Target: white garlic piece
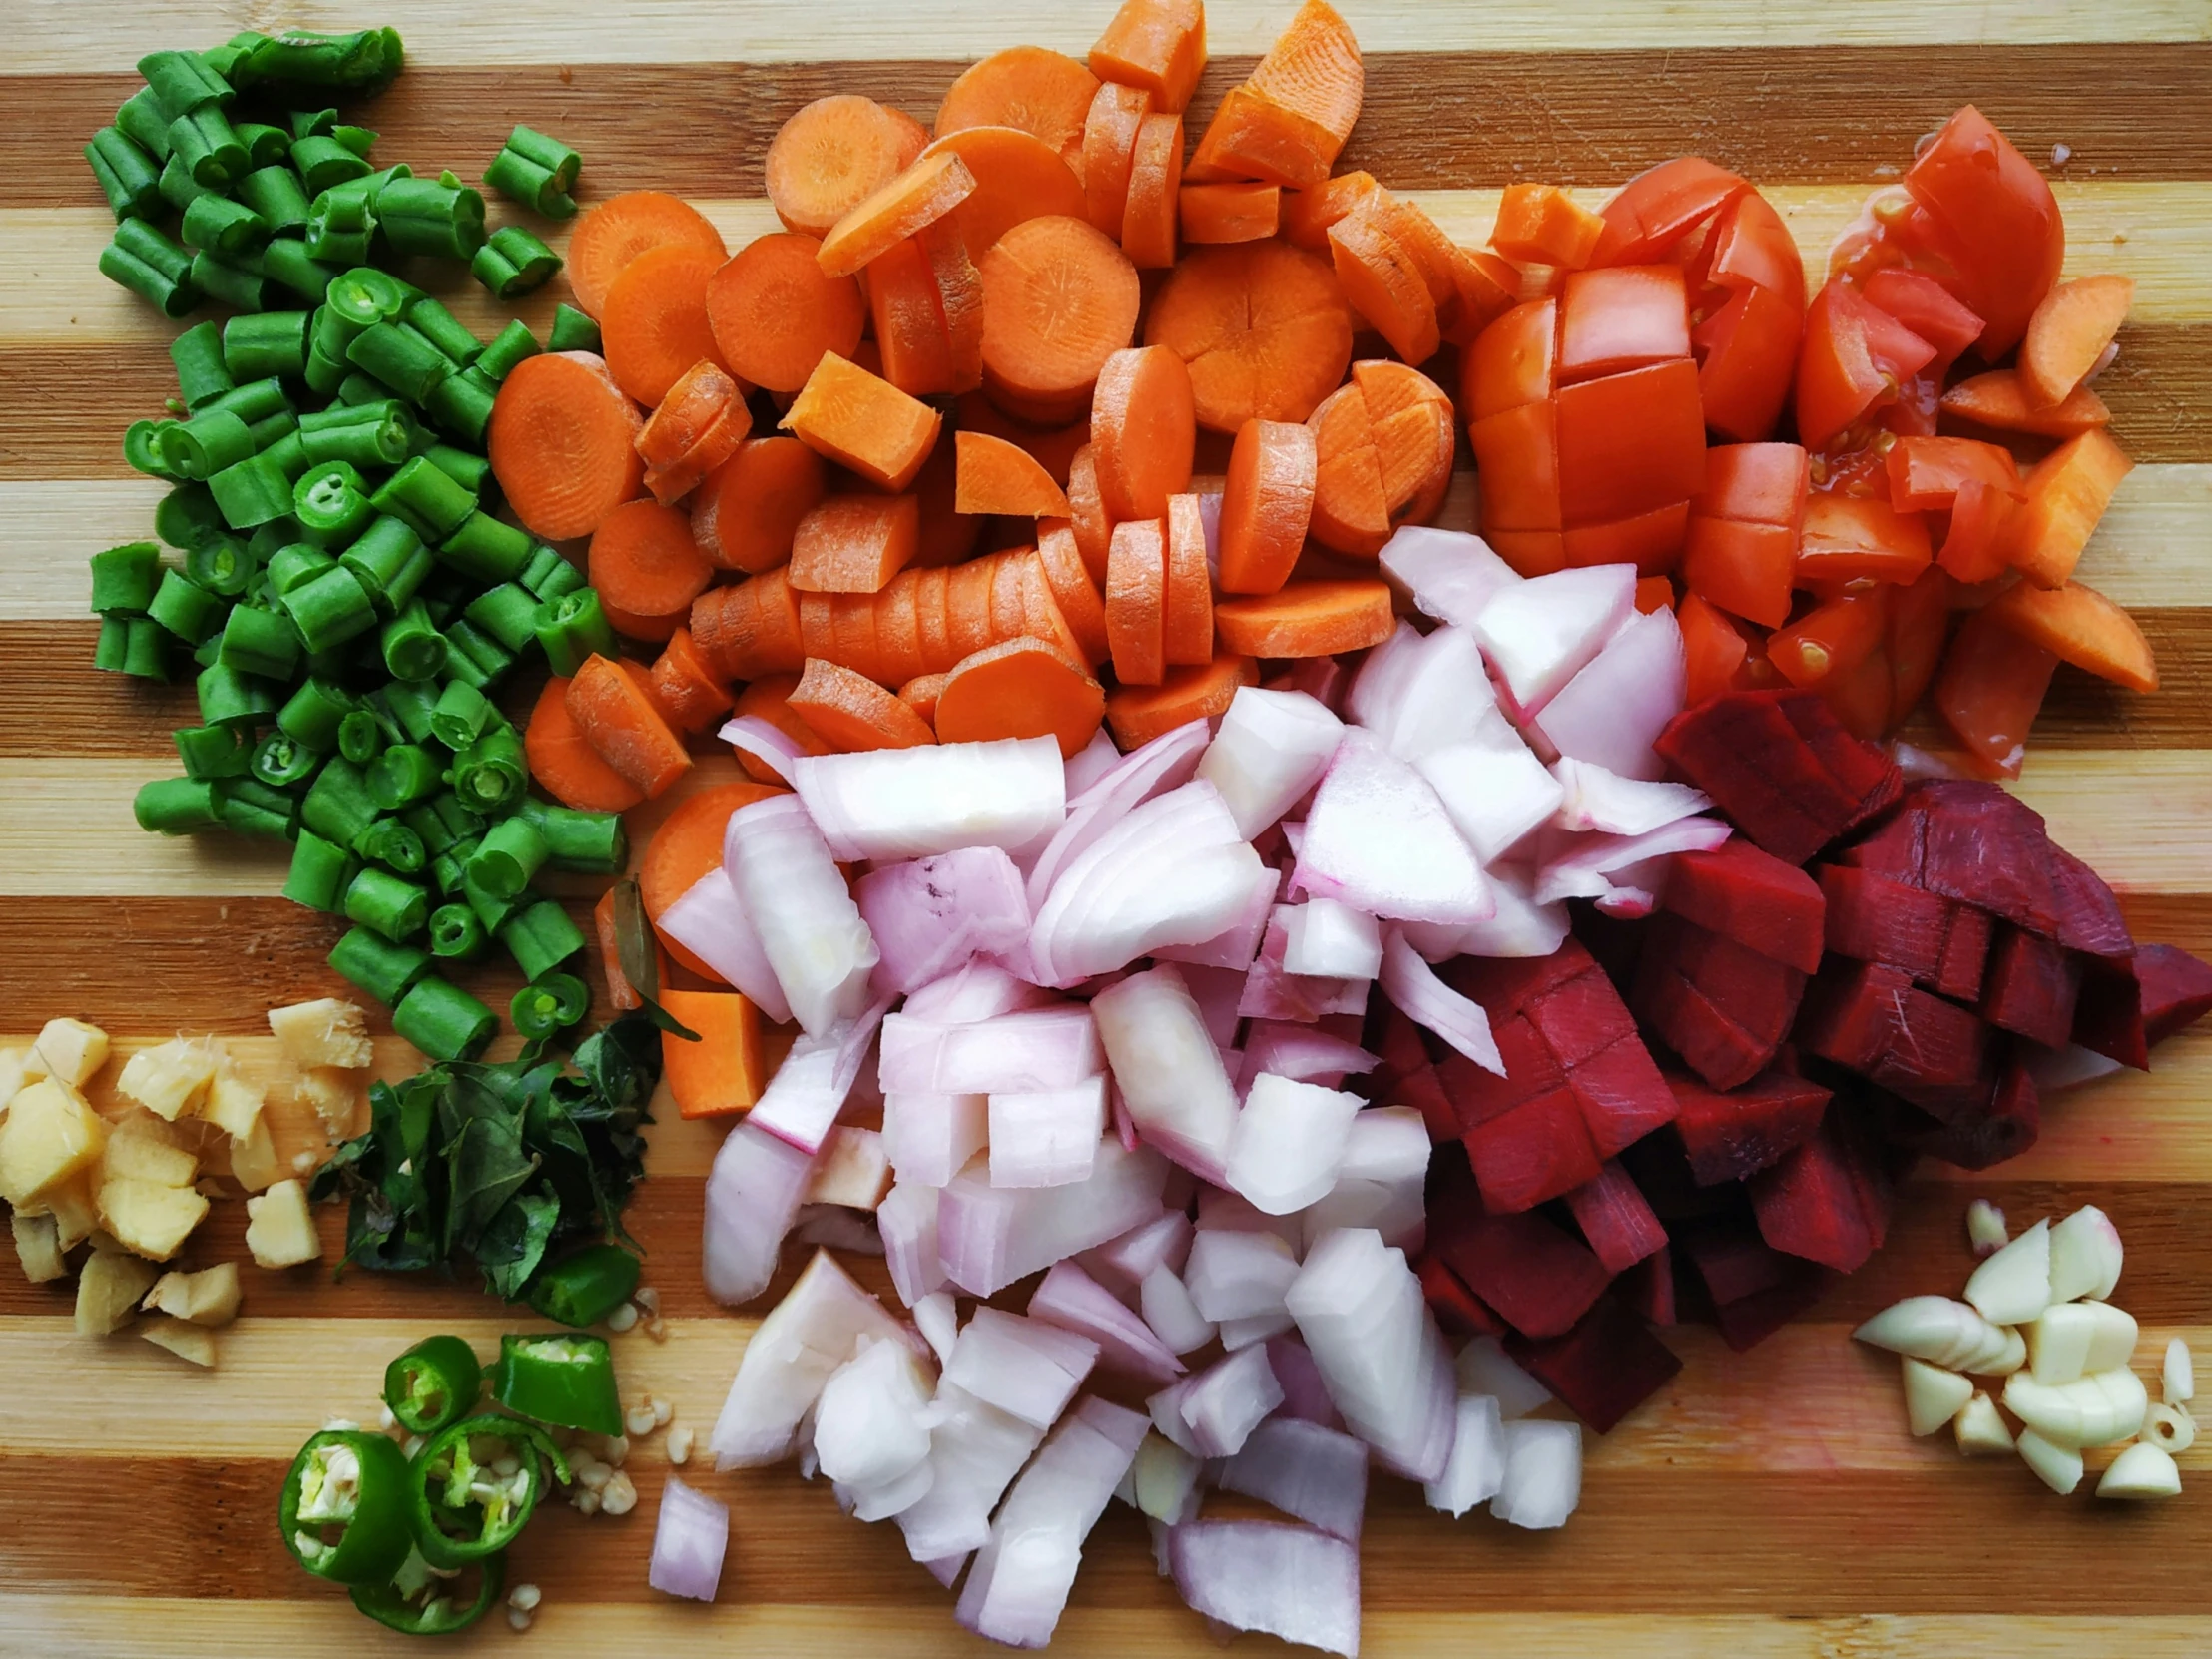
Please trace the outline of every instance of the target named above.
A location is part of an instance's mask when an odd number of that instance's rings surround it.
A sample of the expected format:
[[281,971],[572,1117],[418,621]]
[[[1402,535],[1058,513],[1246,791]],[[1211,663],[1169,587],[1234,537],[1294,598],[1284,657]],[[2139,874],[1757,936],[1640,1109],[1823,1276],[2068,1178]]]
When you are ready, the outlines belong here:
[[2055,1303],[2023,1328],[2031,1376],[2037,1383],[2057,1384],[2129,1365],[2138,1337],[2137,1321],[2124,1311],[2103,1302]]
[[1937,1296],[1910,1297],[1866,1321],[1853,1334],[1857,1340],[1945,1369],[1979,1375],[2004,1375],[2024,1364],[2025,1347],[2018,1335],[1991,1324],[1966,1304]]
[[2033,1428],[2025,1428],[2018,1436],[2016,1447],[2023,1459],[2043,1482],[2060,1495],[2069,1494],[2078,1484],[2084,1471],[2083,1459],[2078,1449],[2053,1443]]
[[2148,1401],[2145,1385],[2130,1370],[2110,1370],[2058,1385],[2041,1384],[2024,1373],[2009,1377],[2003,1394],[2004,1406],[2050,1443],[2075,1449],[2112,1444],[2135,1436],[2141,1429]]
[[2181,1488],[2180,1473],[2172,1457],[2157,1445],[2144,1441],[2127,1447],[2106,1470],[2095,1489],[2097,1497],[2118,1499],[2154,1499],[2178,1495]]
[[1976,1390],[1954,1418],[1952,1424],[1958,1449],[1969,1456],[2009,1453],[2015,1450],[2013,1437],[1994,1401],[1986,1392]]
[[2192,1447],[2196,1434],[2196,1426],[2192,1417],[2183,1407],[2165,1403],[2155,1403],[2147,1407],[2142,1437],[2171,1454],[2180,1454]]
[[1968,1241],[1975,1256],[1985,1258],[2003,1247],[2009,1239],[2004,1212],[1988,1200],[1976,1198],[1969,1206],[1965,1218]]
[[2185,1340],[2177,1337],[2170,1339],[2165,1354],[2162,1373],[2162,1398],[2168,1405],[2182,1405],[2192,1401],[2194,1393],[2193,1361]]
[[2053,1300],[2051,1280],[2051,1230],[2047,1222],[2041,1221],[1993,1254],[1974,1271],[1963,1290],[1964,1300],[1985,1318],[1997,1325],[2017,1325],[2036,1318]]
[[1910,1431],[1916,1438],[1932,1434],[1951,1421],[1967,1404],[1975,1391],[1967,1378],[1936,1367],[1910,1356],[1902,1360],[1902,1378]]
[[2085,1297],[2103,1301],[2110,1297],[2120,1275],[2124,1257],[2122,1241],[2109,1217],[2096,1206],[2083,1206],[2050,1229],[2050,1293],[2052,1301],[2069,1301]]

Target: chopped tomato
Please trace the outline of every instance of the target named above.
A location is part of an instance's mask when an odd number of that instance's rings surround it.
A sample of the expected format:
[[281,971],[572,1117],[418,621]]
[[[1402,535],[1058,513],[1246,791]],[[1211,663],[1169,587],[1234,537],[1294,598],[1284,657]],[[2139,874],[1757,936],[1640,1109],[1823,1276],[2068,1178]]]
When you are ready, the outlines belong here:
[[1679,266],[1619,266],[1575,273],[1565,279],[1559,312],[1558,379],[1564,384],[1624,371],[1690,355],[1691,343],[1683,275]]
[[1937,553],[1938,563],[1955,580],[1968,586],[1990,581],[2007,570],[2006,525],[2026,499],[2023,485],[2005,487],[1975,476],[1961,480],[1951,506],[1947,527]]
[[1682,632],[1687,666],[1686,707],[1693,707],[1731,688],[1749,656],[1748,641],[1728,619],[1694,592],[1685,595],[1678,610],[1678,622]]
[[1984,358],[1995,360],[2019,341],[2033,312],[2058,279],[2064,256],[2064,229],[2058,205],[2043,174],[1974,106],[1958,109],[1905,175],[1904,186],[1924,214],[1910,225],[1909,237],[1938,263],[1957,297],[1987,322],[1977,347]]
[[1469,422],[1478,422],[1497,413],[1549,398],[1556,388],[1557,300],[1547,298],[1515,306],[1485,328],[1465,355],[1461,387],[1461,405]]
[[1900,513],[1884,499],[1827,492],[1809,498],[1795,573],[1799,586],[1865,580],[1902,585],[1916,581],[1932,561],[1932,544],[1926,519],[1918,513]]
[[1890,589],[1880,586],[1819,603],[1787,627],[1776,631],[1768,640],[1768,658],[1780,674],[1796,686],[1810,687],[1856,667],[1884,645],[1889,625]]
[[2010,630],[1999,615],[1985,609],[1969,616],[1951,642],[1936,680],[1936,707],[1978,770],[1988,777],[2015,778],[2020,774],[2027,735],[2045,696],[2058,659],[2056,655]]
[[1890,590],[1892,597],[1884,652],[1892,678],[1887,730],[1900,726],[1926,693],[1936,672],[1948,635],[1956,588],[1946,570],[1934,566],[1910,586]]
[[1799,438],[1811,448],[1823,448],[1876,405],[1896,400],[1899,388],[1933,360],[1936,349],[1840,278],[1825,285],[1808,312],[1799,359],[1796,404]]
[[1675,603],[1675,591],[1671,578],[1663,574],[1640,577],[1635,590],[1635,606],[1640,613],[1649,614],[1672,608]]
[[1981,337],[1986,327],[1983,319],[1958,300],[1934,276],[1898,267],[1873,273],[1864,282],[1863,295],[1936,348],[1934,366],[1942,372]]
[[1891,729],[1893,667],[1884,651],[1878,648],[1857,663],[1828,675],[1814,688],[1848,731],[1867,742],[1883,740]]
[[1808,454],[1803,446],[1791,443],[1763,442],[1712,446],[1707,451],[1706,489],[1691,503],[1696,515],[1746,522],[1785,525],[1795,531],[1802,523],[1809,482]]
[[1891,504],[1904,511],[1947,510],[1961,483],[1969,477],[2019,493],[2019,475],[2010,453],[1998,445],[1954,437],[1909,436],[1899,438],[1889,449],[1886,464]]
[[1691,511],[1686,499],[1628,518],[1598,524],[1569,527],[1561,536],[1561,559],[1568,568],[1628,563],[1636,565],[1641,576],[1657,576],[1674,568],[1684,546]]
[[1689,524],[1681,568],[1686,586],[1709,603],[1763,626],[1779,626],[1788,618],[1798,556],[1799,534],[1790,527],[1693,516]]
[[1468,431],[1477,469],[1483,530],[1558,530],[1561,526],[1560,462],[1555,403],[1549,398],[1509,408],[1475,421]]
[[1652,167],[1628,182],[1600,211],[1606,226],[1591,261],[1592,266],[1638,265],[1664,257],[1690,232],[1734,198],[1751,188],[1743,178],[1698,157],[1682,157]]
[[1704,488],[1704,427],[1694,365],[1685,358],[1562,387],[1556,396],[1559,491],[1564,515],[1569,523],[1595,523],[1630,517],[1688,499]]

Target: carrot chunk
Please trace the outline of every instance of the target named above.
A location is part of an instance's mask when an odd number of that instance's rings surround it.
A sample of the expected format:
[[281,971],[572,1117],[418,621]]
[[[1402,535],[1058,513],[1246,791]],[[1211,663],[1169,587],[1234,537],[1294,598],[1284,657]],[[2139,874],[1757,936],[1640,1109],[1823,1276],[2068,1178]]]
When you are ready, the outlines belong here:
[[1166,346],[1122,348],[1108,357],[1100,370],[1092,404],[1089,443],[1101,501],[1110,520],[1158,518],[1165,513],[1168,497],[1188,489],[1195,449],[1195,412],[1190,372],[1182,358]]
[[1013,127],[1032,133],[1060,154],[1071,170],[1081,167],[1083,129],[1099,78],[1078,61],[1063,54],[1034,46],[1019,46],[991,54],[965,70],[948,89],[938,111],[934,133],[939,139],[964,129],[980,127]]
[[950,674],[937,673],[914,677],[897,688],[897,697],[934,729],[936,708]]
[[2046,409],[2058,406],[2083,382],[2111,344],[2131,305],[2134,289],[2132,277],[2108,275],[2083,277],[2058,284],[2043,298],[2031,315],[2018,357],[2020,380],[2035,407]]
[[1158,685],[1165,670],[1165,596],[1167,549],[1165,520],[1141,520],[1116,524],[1111,539],[1105,595],[1107,636],[1115,675],[1123,685]]
[[810,659],[799,683],[786,702],[793,712],[838,752],[903,748],[935,743],[935,736],[918,715],[893,694],[860,674],[830,662]]
[[915,122],[865,97],[846,94],[822,98],[803,107],[785,122],[768,148],[764,162],[766,194],[786,229],[818,239],[826,235],[846,213],[887,184],[916,159],[928,135]]
[[1588,264],[1606,225],[1600,216],[1582,207],[1555,185],[1517,184],[1505,188],[1490,241],[1493,249],[1510,261],[1580,270]]
[[1164,600],[1164,661],[1171,666],[1191,666],[1210,662],[1213,649],[1213,617],[1211,579],[1208,568],[1205,532],[1197,495],[1186,493],[1173,496],[1168,502]]
[[1306,424],[1254,419],[1240,428],[1231,451],[1220,523],[1219,575],[1223,591],[1239,594],[1272,594],[1286,583],[1306,541],[1314,505],[1318,473],[1318,449],[1315,428]]
[[1280,220],[1281,188],[1273,185],[1244,183],[1183,184],[1178,197],[1178,226],[1183,242],[1195,244],[1232,244],[1259,240],[1275,236]]
[[1085,193],[1085,216],[1104,234],[1119,239],[1123,225],[1135,149],[1142,123],[1155,107],[1152,94],[1139,86],[1101,83],[1086,118],[1082,175]]
[[827,493],[827,472],[821,457],[797,439],[785,435],[748,439],[702,482],[691,503],[692,533],[703,554],[718,568],[757,573],[788,561],[797,524]]
[[1328,178],[1306,188],[1282,190],[1280,213],[1282,234],[1295,246],[1317,254],[1328,252],[1327,231],[1357,208],[1364,199],[1379,189],[1379,182],[1366,170],[1357,170]]
[[1337,222],[1327,233],[1336,275],[1349,304],[1386,339],[1392,349],[1409,364],[1424,362],[1435,352],[1441,340],[1435,300],[1412,253],[1386,232],[1376,216],[1358,211]]
[[674,724],[689,733],[701,732],[733,706],[732,688],[713,671],[697,648],[687,627],[678,625],[650,671],[656,700]]
[[1022,636],[970,655],[949,671],[938,694],[932,718],[939,743],[984,742],[1008,738],[1054,737],[1064,757],[1078,753],[1100,728],[1106,696],[1097,681],[1066,660],[1057,649],[1040,640]]
[[717,264],[728,255],[720,233],[701,213],[676,197],[658,191],[637,191],[620,194],[590,209],[579,220],[568,244],[566,272],[579,307],[596,318],[602,316],[605,298],[615,279],[643,252],[663,246],[689,246],[712,253]]
[[821,270],[830,276],[850,276],[890,247],[949,214],[976,189],[975,179],[958,155],[940,153],[921,157],[883,187],[854,207],[827,233],[816,256]]
[[731,457],[751,432],[751,413],[739,383],[715,363],[703,359],[676,384],[641,432],[636,444],[646,467],[643,483],[657,501],[669,506],[691,494],[708,475]]
[[2006,525],[2003,545],[2006,560],[2038,586],[2056,588],[2064,586],[2122,479],[2133,469],[2133,463],[2101,427],[2072,438],[2035,464],[2024,481],[2028,499]]
[[663,1072],[680,1117],[687,1120],[729,1116],[749,1110],[766,1090],[768,1074],[757,1009],[747,996],[735,991],[698,991],[665,989],[660,1000],[669,1014],[697,1035],[697,1042],[666,1032],[662,1033]]
[[2156,692],[2159,681],[2153,650],[2132,615],[2094,589],[2071,581],[2056,589],[2044,589],[2026,581],[2009,588],[1985,609],[2013,632],[2085,671],[2140,693]]
[[692,766],[691,758],[644,688],[612,660],[596,654],[584,663],[566,690],[567,710],[580,733],[605,762],[649,799],[660,796]]
[[1088,417],[1062,425],[1042,426],[1012,418],[997,408],[984,393],[976,392],[960,397],[955,415],[959,428],[1004,439],[1030,454],[1061,489],[1067,487],[1076,453],[1088,444],[1090,432]]
[[1129,184],[1120,234],[1123,250],[1139,270],[1165,270],[1175,264],[1178,202],[1182,176],[1183,126],[1179,116],[1157,112],[1143,117],[1132,153]]
[[532,710],[524,735],[524,751],[533,779],[562,804],[581,811],[625,812],[645,799],[642,792],[600,758],[571,717],[565,700],[571,681],[556,676],[548,681]]
[[1950,387],[1941,397],[1941,411],[1991,429],[2070,438],[2110,424],[2111,411],[2092,387],[2079,384],[2052,408],[2037,407],[2017,370],[2000,369],[1973,376]]
[[689,624],[695,643],[710,666],[723,678],[745,682],[763,675],[798,671],[804,658],[796,599],[784,570],[780,566],[737,585],[710,589],[694,601]]
[[1063,423],[1081,412],[1107,356],[1133,339],[1141,298],[1137,272],[1122,250],[1083,219],[1050,216],[1015,225],[983,258],[980,266],[984,305],[981,347],[984,386],[999,406],[1015,416],[1045,424]]
[[1040,525],[1036,552],[1053,595],[1075,641],[1079,660],[1095,668],[1110,657],[1103,598],[1078,547],[1072,527]]
[[[796,673],[762,675],[740,691],[732,710],[733,716],[749,716],[765,721],[793,742],[804,755],[830,754],[830,746],[789,708],[789,695],[798,687],[800,676]],[[779,785],[783,780],[761,760],[741,750],[736,758],[747,775],[763,785]]]
[[875,487],[896,493],[911,484],[935,442],[942,419],[934,409],[832,352],[820,360],[781,424],[816,452],[851,470]]
[[1311,533],[1326,546],[1349,555],[1375,558],[1398,525],[1432,516],[1448,486],[1455,436],[1449,399],[1431,380],[1402,364],[1378,360],[1355,364],[1353,383],[1331,395],[1309,421],[1316,441],[1316,476]]
[[944,323],[950,362],[950,390],[961,393],[976,390],[983,382],[982,344],[984,321],[984,294],[979,268],[965,232],[957,219],[947,219],[924,228],[914,239],[928,263]]
[[918,503],[913,495],[886,496],[852,494],[829,496],[801,520],[796,531],[789,573],[792,586],[802,592],[876,594],[913,559],[918,543]]
[[1203,0],[1125,0],[1089,53],[1089,68],[1103,81],[1144,89],[1158,109],[1178,113],[1186,107],[1208,60]]
[[1343,293],[1328,262],[1277,240],[1193,250],[1169,275],[1153,301],[1146,321],[1145,342],[1168,346],[1190,366],[1197,423],[1212,430],[1234,433],[1250,418],[1302,422],[1343,379],[1351,358],[1352,321]]
[[606,608],[647,622],[644,631],[629,630],[635,637],[665,639],[687,614],[692,600],[707,588],[715,569],[696,546],[689,518],[682,510],[644,499],[624,503],[610,512],[593,534],[587,556],[588,576]]
[[495,402],[488,433],[488,452],[499,486],[525,528],[551,541],[588,536],[615,506],[638,495],[645,466],[635,446],[644,420],[598,356],[583,352],[541,354],[527,358],[509,373]]
[[1278,659],[1315,657],[1362,649],[1382,642],[1394,625],[1389,587],[1380,580],[1329,580],[1291,583],[1272,595],[1226,599],[1213,608],[1217,635],[1224,649],[1248,656]]
[[1345,20],[1323,0],[1307,0],[1243,86],[1231,90],[1201,141],[1190,171],[1195,182],[1243,178],[1296,187],[1312,186],[1326,178],[1358,118],[1364,97],[1364,69],[1358,44]]
[[1121,686],[1107,698],[1106,721],[1118,745],[1127,753],[1195,719],[1215,719],[1226,713],[1239,687],[1258,684],[1258,664],[1250,657],[1224,651],[1203,667],[1169,669],[1158,686]]
[[1068,487],[1070,527],[1082,559],[1095,584],[1104,585],[1113,521],[1105,510],[1098,482],[1095,455],[1088,442],[1077,450],[1070,464]]
[[963,430],[955,434],[957,469],[955,510],[964,514],[1000,514],[1028,517],[1066,517],[1069,511],[1069,499],[1034,456],[1006,439],[979,432]]
[[922,155],[949,153],[959,156],[975,179],[975,190],[955,208],[949,219],[963,231],[970,254],[979,257],[1015,224],[1043,216],[1084,216],[1086,189],[1061,152],[1031,132],[1013,126],[978,126],[957,130],[933,141]]

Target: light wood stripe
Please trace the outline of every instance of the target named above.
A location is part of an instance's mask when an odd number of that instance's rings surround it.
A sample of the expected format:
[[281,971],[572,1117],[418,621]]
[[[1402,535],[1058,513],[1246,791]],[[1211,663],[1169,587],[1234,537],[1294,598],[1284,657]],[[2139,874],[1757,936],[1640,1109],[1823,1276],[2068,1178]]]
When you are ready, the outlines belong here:
[[[1344,8],[1366,52],[1558,51],[1652,48],[2059,43],[2202,40],[2208,31],[2201,7],[2184,0],[2133,0],[2109,6],[2056,8],[2029,0],[2003,0],[1968,10],[1887,0],[1837,7],[1810,0],[1729,0],[1688,8],[1653,1],[1573,15],[1537,0],[1513,0],[1471,12],[1409,0],[1355,0]],[[1006,16],[984,0],[961,0],[909,10],[857,0],[823,0],[800,11],[774,0],[649,0],[614,14],[580,0],[550,0],[533,8],[526,31],[498,11],[457,10],[434,0],[387,0],[377,14],[407,37],[409,66],[817,60],[830,42],[842,60],[975,58],[1008,44]],[[5,67],[9,77],[127,70],[153,45],[198,46],[220,41],[242,27],[297,26],[333,30],[359,27],[359,14],[332,0],[247,6],[237,0],[173,0],[126,15],[101,17],[68,0],[28,0],[28,25]],[[1281,29],[1288,7],[1245,0],[1218,0],[1208,11],[1209,46],[1217,56],[1263,52]],[[1080,56],[1088,51],[1111,7],[1042,8],[1021,20],[1020,39]]]

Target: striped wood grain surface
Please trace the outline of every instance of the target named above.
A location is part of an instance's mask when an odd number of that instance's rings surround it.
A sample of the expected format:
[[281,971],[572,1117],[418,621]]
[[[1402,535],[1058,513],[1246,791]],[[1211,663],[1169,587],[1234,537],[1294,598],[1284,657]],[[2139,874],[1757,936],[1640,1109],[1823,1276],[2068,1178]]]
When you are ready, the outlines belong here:
[[[130,65],[153,46],[209,44],[244,26],[399,24],[414,67],[370,115],[387,157],[474,171],[518,118],[563,134],[586,153],[585,198],[651,185],[694,197],[736,244],[769,224],[758,171],[766,140],[792,108],[829,90],[863,90],[925,117],[963,60],[1024,39],[1080,54],[1110,7],[754,0],[520,0],[501,8],[390,0],[368,10],[276,0],[15,0],[0,91],[0,658],[19,667],[0,706],[0,1030],[18,1040],[56,1013],[98,1019],[130,1045],[212,1030],[275,1080],[281,1152],[319,1144],[309,1113],[284,1095],[264,1008],[342,987],[321,963],[334,926],[276,897],[282,863],[259,849],[148,840],[130,823],[131,792],[164,771],[191,697],[93,673],[82,573],[86,553],[141,534],[157,491],[121,464],[118,435],[168,392],[167,326],[91,272],[106,224],[76,147],[135,84]],[[2105,392],[2137,468],[2088,554],[2082,574],[2137,609],[2160,654],[2166,689],[2134,699],[2061,669],[2020,789],[2116,884],[2139,933],[2212,951],[2212,5],[2203,0],[1613,0],[1564,8],[1545,0],[1348,0],[1368,58],[1369,104],[1345,162],[1414,191],[1458,237],[1479,242],[1505,183],[1552,178],[1594,198],[1650,162],[1693,149],[1748,172],[1786,213],[1813,268],[1858,204],[1956,103],[1977,101],[2038,160],[2068,146],[2052,175],[2069,223],[2068,272],[2125,271],[2140,297]],[[1687,1330],[1679,1382],[1592,1450],[1582,1512],[1558,1535],[1438,1519],[1398,1482],[1379,1480],[1364,1550],[1367,1654],[1877,1656],[2198,1655],[2212,1650],[2206,1493],[2137,1515],[2048,1497],[2020,1466],[1972,1464],[1903,1434],[1892,1369],[1843,1340],[1850,1323],[1904,1293],[1952,1289],[1965,1270],[1958,1215],[1968,1194],[1987,1193],[2017,1218],[2092,1201],[2112,1212],[2131,1248],[2122,1296],[2153,1340],[2212,1335],[2212,1250],[2199,1217],[2212,1190],[2212,1036],[2170,1044],[2157,1073],[2089,1088],[2052,1109],[2041,1144],[1991,1179],[1930,1169],[1914,1184],[1887,1251],[1803,1322],[1741,1359]],[[288,1451],[326,1415],[370,1415],[384,1360],[433,1327],[494,1339],[498,1309],[468,1288],[248,1270],[247,1311],[206,1376],[139,1342],[75,1340],[64,1292],[0,1278],[0,1654],[110,1655],[408,1651],[294,1569],[275,1536],[273,1494]],[[697,1478],[737,1510],[722,1606],[671,1606],[643,1583],[662,1453],[632,1459],[644,1500],[627,1520],[553,1512],[519,1550],[515,1573],[547,1590],[534,1640],[614,1652],[933,1655],[975,1651],[890,1527],[861,1527],[789,1469]],[[632,1217],[671,1319],[667,1344],[621,1340],[623,1375],[707,1427],[753,1322],[717,1311],[697,1284],[696,1244],[713,1133],[664,1121]],[[1207,1634],[1154,1573],[1141,1528],[1117,1506],[1096,1533],[1056,1647],[1084,1657],[1203,1653]],[[1194,125],[1279,28],[1291,0],[1223,2]],[[242,1257],[243,1208],[222,1203],[191,1248],[194,1263]],[[385,1034],[377,1068],[403,1076],[414,1056]],[[480,325],[492,311],[464,281],[456,308]],[[458,1646],[512,1641],[493,1624]],[[1463,478],[1446,514],[1472,512]]]

